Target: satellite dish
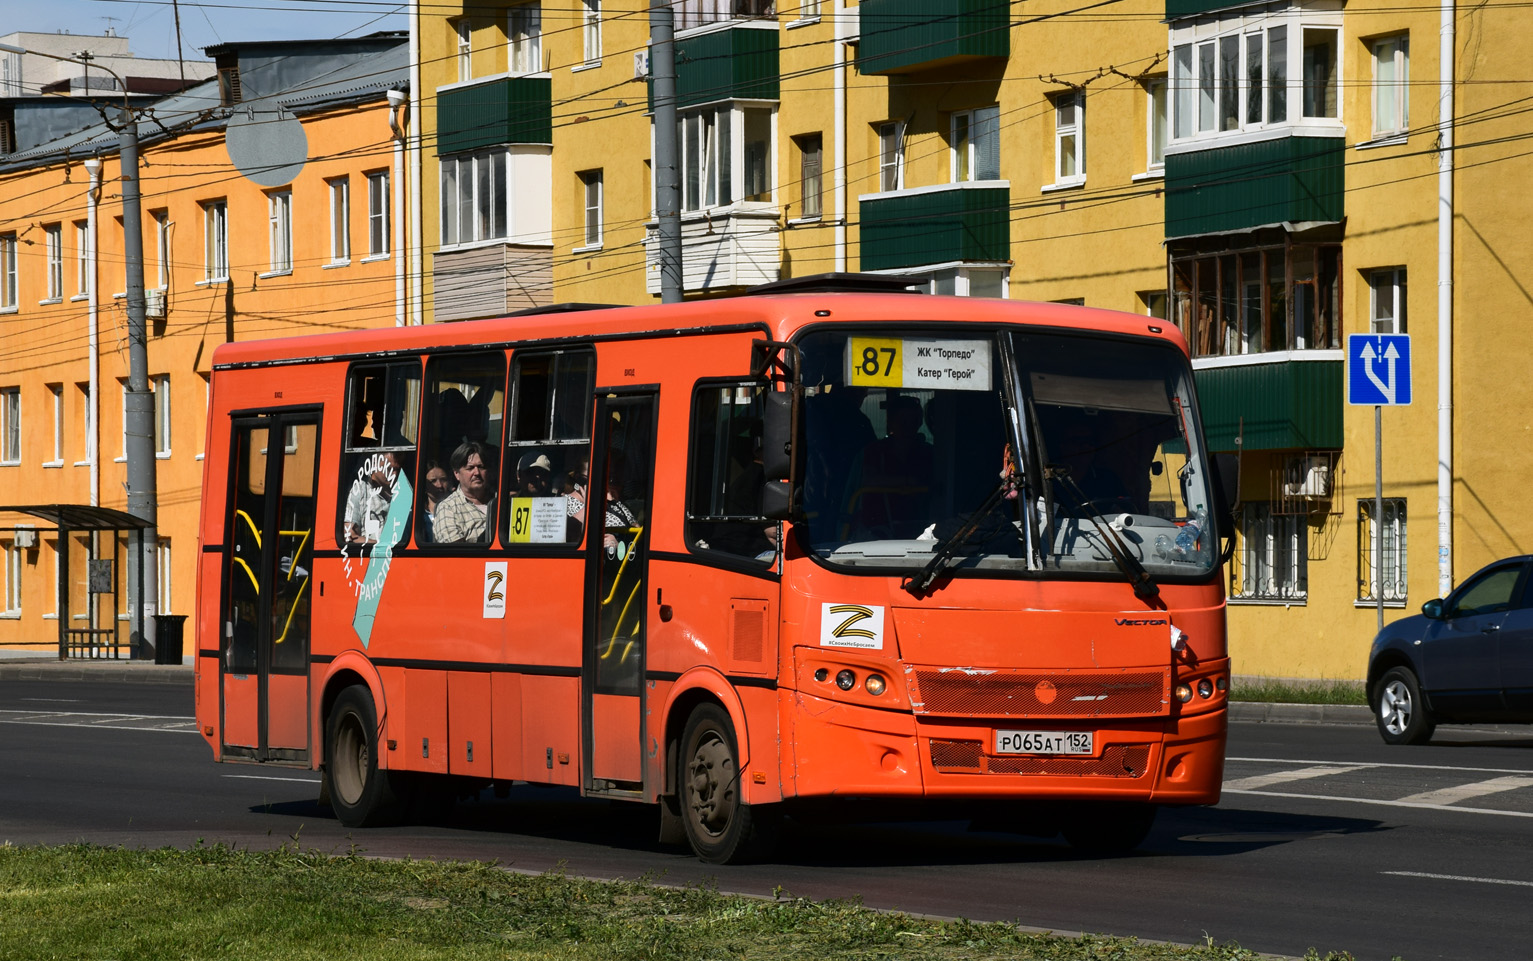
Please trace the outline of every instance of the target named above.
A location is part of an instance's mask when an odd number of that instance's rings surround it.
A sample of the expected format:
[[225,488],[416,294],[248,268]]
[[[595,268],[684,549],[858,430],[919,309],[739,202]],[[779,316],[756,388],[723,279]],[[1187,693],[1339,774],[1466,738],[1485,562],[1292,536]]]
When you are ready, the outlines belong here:
[[244,177],[263,187],[275,187],[289,184],[297,178],[307,160],[307,138],[301,121],[275,105],[264,107],[236,105],[226,125],[225,146],[231,161]]

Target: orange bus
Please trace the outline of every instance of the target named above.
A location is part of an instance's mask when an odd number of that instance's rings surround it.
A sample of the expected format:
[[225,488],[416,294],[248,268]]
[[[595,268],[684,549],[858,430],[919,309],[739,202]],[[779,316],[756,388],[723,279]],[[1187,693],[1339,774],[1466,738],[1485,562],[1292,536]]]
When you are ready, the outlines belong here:
[[1188,350],[1177,328],[1154,318],[1077,307],[893,293],[888,279],[838,275],[789,281],[709,302],[613,308],[573,305],[498,319],[221,345],[213,359],[201,526],[196,674],[198,724],[218,760],[322,769],[324,792],[343,825],[364,827],[449,809],[454,799],[524,781],[658,806],[661,836],[720,864],[759,854],[783,814],[807,817],[840,800],[915,802],[929,810],[999,814],[1010,831],[1055,834],[1093,850],[1129,849],[1144,839],[1159,806],[1216,803],[1223,773],[1228,679],[1220,538],[1229,536],[1229,491],[1203,441]]

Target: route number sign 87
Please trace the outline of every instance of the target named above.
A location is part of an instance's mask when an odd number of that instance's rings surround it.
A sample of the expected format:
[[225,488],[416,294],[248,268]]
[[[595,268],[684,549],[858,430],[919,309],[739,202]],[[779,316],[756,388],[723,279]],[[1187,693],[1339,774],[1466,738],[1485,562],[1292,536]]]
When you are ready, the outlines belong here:
[[849,381],[852,386],[878,387],[902,387],[903,376],[902,340],[897,338],[852,337],[850,343],[849,359],[850,363]]

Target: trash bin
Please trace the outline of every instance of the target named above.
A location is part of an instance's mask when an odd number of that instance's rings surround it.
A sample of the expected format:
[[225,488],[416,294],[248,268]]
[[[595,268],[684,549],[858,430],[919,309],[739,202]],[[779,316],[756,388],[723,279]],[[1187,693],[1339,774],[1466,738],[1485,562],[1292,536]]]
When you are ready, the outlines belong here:
[[187,615],[157,614],[154,616],[155,628],[155,663],[180,665],[183,660],[183,632]]

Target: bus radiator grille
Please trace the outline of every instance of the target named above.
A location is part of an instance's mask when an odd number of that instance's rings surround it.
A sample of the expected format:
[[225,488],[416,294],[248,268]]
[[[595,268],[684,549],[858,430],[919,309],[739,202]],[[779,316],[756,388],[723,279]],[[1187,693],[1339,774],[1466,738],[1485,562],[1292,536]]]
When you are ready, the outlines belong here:
[[1170,671],[1076,671],[1062,670],[1045,673],[996,670],[915,668],[909,672],[912,702],[916,714],[974,717],[1126,717],[1163,715],[1169,712]]
[[987,756],[982,753],[981,742],[973,741],[932,739],[930,743],[930,757],[934,768],[943,773],[973,773],[1138,778],[1147,771],[1149,745],[1110,745],[1105,747],[1101,757],[1035,756]]

